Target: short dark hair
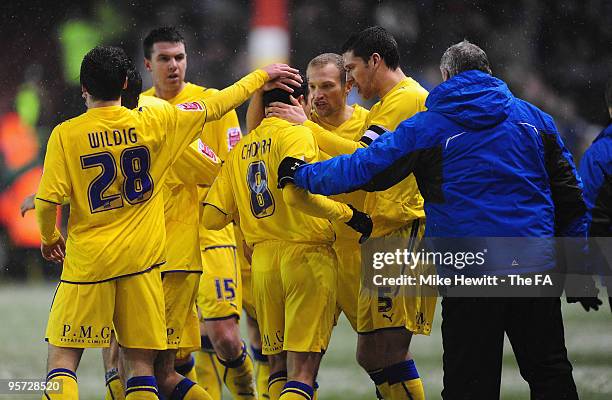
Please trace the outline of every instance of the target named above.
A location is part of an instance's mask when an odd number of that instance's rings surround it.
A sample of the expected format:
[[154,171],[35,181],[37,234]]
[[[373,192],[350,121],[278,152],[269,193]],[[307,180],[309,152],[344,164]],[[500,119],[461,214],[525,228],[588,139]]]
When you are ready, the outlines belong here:
[[605,94],[606,104],[608,108],[612,108],[612,78],[610,78],[607,83],[606,88]]
[[318,67],[322,67],[331,64],[335,65],[339,72],[340,80],[342,86],[346,83],[346,74],[344,68],[344,64],[342,56],[338,54],[334,53],[324,53],[317,56],[310,61],[307,68]]
[[263,92],[263,101],[264,107],[268,107],[272,102],[280,102],[291,105],[290,95],[297,99],[303,95],[307,98],[308,83],[307,85],[306,79],[302,78],[303,82],[301,86],[297,87],[293,87],[294,91],[293,93],[289,93],[283,89],[277,88],[267,91]]
[[447,71],[450,78],[462,72],[473,70],[479,70],[490,75],[492,74],[487,55],[480,47],[464,39],[463,41],[449,47],[444,53],[440,62],[440,68]]
[[107,101],[119,99],[127,74],[127,66],[125,61],[127,57],[123,49],[118,47],[104,46],[97,46],[85,55],[81,64],[80,75],[80,83],[94,99]]
[[400,57],[397,43],[393,36],[386,30],[382,27],[378,26],[373,26],[352,34],[342,47],[342,54],[352,50],[354,55],[361,58],[367,63],[373,53],[378,53],[390,69],[394,70],[399,67]]
[[127,70],[127,87],[122,91],[121,96],[121,101],[123,106],[129,109],[135,109],[138,105],[139,97],[142,90],[142,79],[141,75],[132,59],[128,57],[126,61],[128,69]]
[[160,42],[183,43],[185,46],[185,39],[175,26],[164,26],[151,30],[145,38],[143,42],[144,57],[147,59],[151,58],[153,47],[154,44]]

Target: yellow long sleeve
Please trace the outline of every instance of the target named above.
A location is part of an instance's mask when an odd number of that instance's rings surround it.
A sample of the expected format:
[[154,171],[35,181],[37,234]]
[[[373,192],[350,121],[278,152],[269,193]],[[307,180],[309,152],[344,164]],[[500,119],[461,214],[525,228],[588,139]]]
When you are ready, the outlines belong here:
[[46,245],[52,245],[60,238],[61,234],[56,226],[57,210],[58,205],[36,198],[35,201],[35,209],[41,237],[41,242]]
[[339,135],[325,129],[312,121],[308,120],[303,123],[303,125],[311,129],[316,140],[318,147],[324,152],[333,157],[344,154],[353,154],[358,148],[365,147],[362,143],[340,137]]
[[207,230],[218,230],[222,229],[231,222],[233,219],[232,215],[224,213],[216,207],[209,204],[204,204],[201,222]]
[[265,84],[269,77],[265,71],[258,69],[244,77],[232,85],[203,100],[207,110],[206,121],[218,120],[229,111],[236,108],[244,102],[260,88]]
[[350,220],[353,214],[351,209],[346,204],[334,201],[324,196],[311,194],[307,191],[292,184],[287,184],[283,190],[283,200],[289,205],[310,216],[327,219],[331,221],[346,222]]

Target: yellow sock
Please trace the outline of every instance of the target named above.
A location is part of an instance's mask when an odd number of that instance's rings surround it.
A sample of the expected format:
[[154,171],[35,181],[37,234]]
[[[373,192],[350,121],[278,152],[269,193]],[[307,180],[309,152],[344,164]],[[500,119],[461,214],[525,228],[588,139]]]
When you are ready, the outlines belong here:
[[207,336],[202,336],[202,350],[195,353],[195,370],[197,377],[197,383],[206,390],[213,400],[222,400],[222,382],[220,372],[223,368],[215,354],[210,341]]
[[318,400],[318,392],[319,386],[317,382],[315,381],[313,386],[314,392],[312,398],[312,400]]
[[256,399],[256,392],[254,382],[254,369],[252,361],[246,350],[246,346],[243,346],[243,350],[241,355],[238,359],[230,361],[220,361],[224,368],[223,375],[223,380],[226,386],[232,395],[234,400],[252,400]]
[[154,376],[137,376],[129,379],[126,383],[126,400],[159,400],[157,385],[156,380]]
[[[72,371],[67,369],[59,368],[49,372],[47,379],[49,390],[43,393],[42,400],[78,400],[79,398],[78,388],[76,374]],[[59,390],[54,391],[55,382],[59,383]]]
[[259,399],[269,399],[268,388],[268,381],[270,373],[270,369],[268,361],[267,356],[263,355],[260,349],[251,346],[251,351],[254,359],[255,377],[257,393]]
[[421,378],[418,378],[400,382],[389,386],[391,395],[390,400],[402,400],[406,399],[415,400],[425,400],[425,394],[423,384]]
[[270,400],[279,400],[281,396],[281,393],[284,387],[287,382],[287,371],[280,371],[269,376],[268,391]]
[[124,388],[120,380],[116,369],[113,369],[106,372],[106,387],[105,400],[125,400]]
[[376,386],[377,390],[380,395],[381,395],[383,399],[387,399],[388,400],[392,399],[391,394],[391,390],[390,386],[388,382],[384,382]]
[[195,384],[187,391],[188,392],[184,395],[183,400],[212,400],[212,399],[205,389],[200,386],[196,384]]
[[302,382],[296,381],[288,381],[285,385],[283,390],[281,394],[280,400],[312,400],[314,393],[314,388]]

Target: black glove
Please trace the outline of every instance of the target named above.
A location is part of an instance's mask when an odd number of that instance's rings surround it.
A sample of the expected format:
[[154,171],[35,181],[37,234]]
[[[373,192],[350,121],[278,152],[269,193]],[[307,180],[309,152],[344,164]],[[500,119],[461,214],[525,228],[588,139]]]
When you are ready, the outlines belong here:
[[355,209],[352,205],[348,204],[353,212],[351,219],[346,223],[349,227],[362,234],[361,238],[359,240],[360,244],[365,242],[370,236],[372,232],[373,226],[372,220],[368,214]]
[[608,297],[610,308],[612,312],[612,297]]
[[567,297],[567,303],[574,303],[579,302],[582,306],[587,312],[591,309],[597,311],[600,305],[602,305],[602,301],[597,297]]
[[306,164],[306,162],[302,160],[292,157],[285,157],[279,165],[278,170],[278,188],[282,190],[286,184],[294,182],[294,175],[298,168],[302,165]]

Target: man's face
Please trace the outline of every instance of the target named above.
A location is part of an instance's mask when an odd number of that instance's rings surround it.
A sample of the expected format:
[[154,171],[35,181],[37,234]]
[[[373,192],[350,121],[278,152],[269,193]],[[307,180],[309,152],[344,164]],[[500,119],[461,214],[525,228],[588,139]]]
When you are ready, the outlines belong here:
[[151,72],[154,85],[159,87],[164,91],[171,91],[180,89],[184,81],[185,77],[186,65],[187,67],[185,48],[184,44],[180,42],[158,42],[153,45],[150,60],[145,59],[145,67]]
[[370,99],[376,95],[376,91],[373,85],[374,75],[374,69],[370,63],[366,63],[361,57],[356,57],[352,51],[349,51],[343,54],[344,65],[345,67],[347,84],[351,84],[356,86],[359,94],[363,99]]
[[327,117],[343,110],[346,103],[346,96],[347,94],[346,85],[342,86],[340,74],[345,72],[339,70],[335,64],[329,63],[322,66],[316,66],[308,68],[307,72],[307,76],[309,88],[310,103],[315,109],[318,115],[322,117]]

